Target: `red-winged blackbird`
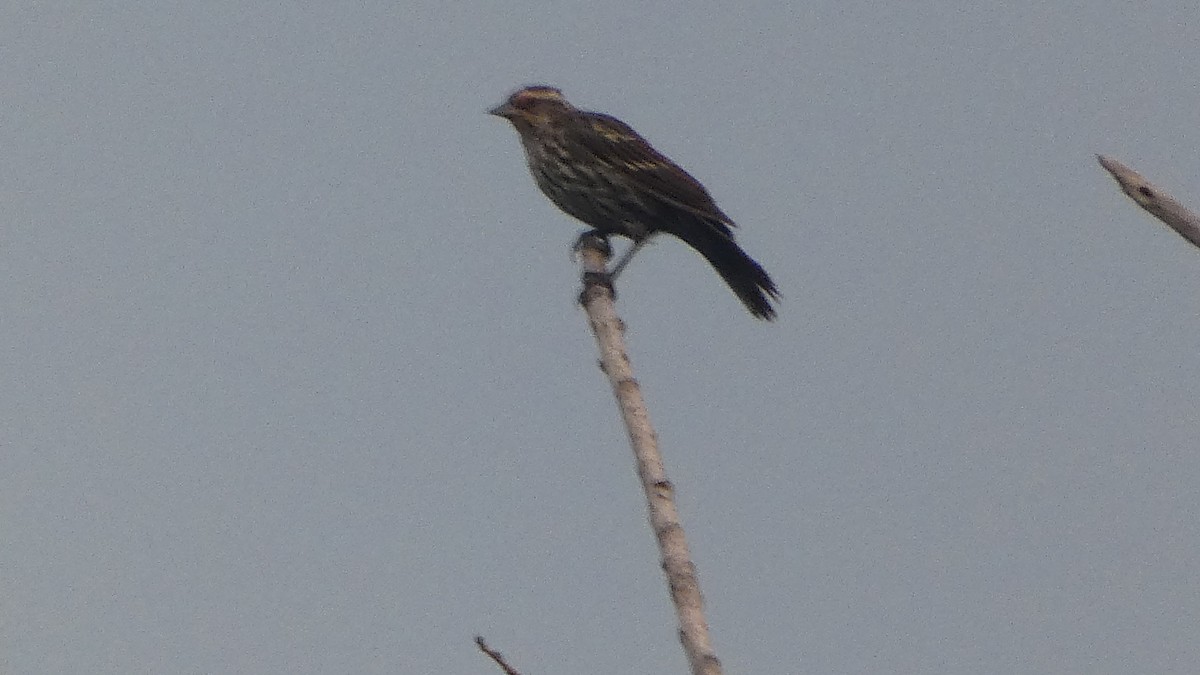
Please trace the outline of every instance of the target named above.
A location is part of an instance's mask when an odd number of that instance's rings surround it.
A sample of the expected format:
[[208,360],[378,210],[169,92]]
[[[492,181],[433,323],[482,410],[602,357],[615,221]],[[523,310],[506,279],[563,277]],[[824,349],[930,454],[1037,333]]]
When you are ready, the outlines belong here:
[[755,317],[770,320],[777,314],[770,301],[780,296],[768,273],[735,243],[731,229],[736,224],[718,208],[706,189],[693,177],[658,151],[626,124],[609,115],[579,110],[566,101],[558,89],[546,86],[530,86],[517,91],[489,113],[508,119],[520,135],[531,173],[544,194],[562,210],[605,235],[614,234],[631,238],[635,245],[614,270],[619,271],[637,249],[652,235],[663,231],[678,237],[706,258]]

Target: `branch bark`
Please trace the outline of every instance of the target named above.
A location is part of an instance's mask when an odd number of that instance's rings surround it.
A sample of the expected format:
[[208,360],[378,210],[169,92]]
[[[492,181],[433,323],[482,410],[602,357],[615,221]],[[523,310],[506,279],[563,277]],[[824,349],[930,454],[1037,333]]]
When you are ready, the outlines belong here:
[[506,675],[521,675],[516,669],[509,665],[500,652],[492,649],[488,646],[482,636],[476,636],[475,641],[479,649],[496,663]]
[[654,431],[638,384],[634,377],[624,340],[624,325],[616,314],[613,290],[606,273],[606,267],[611,251],[606,240],[599,235],[585,234],[579,241],[578,249],[582,260],[584,289],[580,297],[598,344],[602,371],[607,375],[627,430],[647,502],[649,520],[658,543],[662,564],[679,623],[680,639],[694,675],[722,675],[722,667],[711,644],[695,565],[692,561],[674,500],[674,487],[667,478]]
[[1200,216],[1191,211],[1164,192],[1154,186],[1138,173],[1114,159],[1101,155],[1097,155],[1098,162],[1114,177],[1124,192],[1140,206],[1170,227],[1195,246],[1200,247]]

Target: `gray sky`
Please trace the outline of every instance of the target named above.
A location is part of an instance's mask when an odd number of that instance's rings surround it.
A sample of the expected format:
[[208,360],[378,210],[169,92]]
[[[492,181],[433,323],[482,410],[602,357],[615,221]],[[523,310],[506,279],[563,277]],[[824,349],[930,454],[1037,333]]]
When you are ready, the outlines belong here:
[[619,304],[701,575],[717,652],[731,673],[1190,673],[1200,661],[1200,415],[1200,253],[1134,206],[1095,162],[1096,151],[1116,156],[1186,203],[1200,207],[1200,90],[1195,85],[1200,5],[1188,2],[924,3],[811,2],[733,9],[726,3],[525,3],[55,2],[0,9],[0,364],[8,385],[0,389],[0,665],[6,673],[498,673],[470,642],[480,632],[527,674],[684,672],[685,667],[628,451],[576,297],[578,272],[567,251],[580,226],[550,207],[527,175],[514,131],[483,112],[523,83],[555,83],[579,106],[617,114],[699,178],[741,226],[739,241],[774,275],[785,297],[777,324],[754,322],[706,264],[674,239],[647,248],[621,278]]

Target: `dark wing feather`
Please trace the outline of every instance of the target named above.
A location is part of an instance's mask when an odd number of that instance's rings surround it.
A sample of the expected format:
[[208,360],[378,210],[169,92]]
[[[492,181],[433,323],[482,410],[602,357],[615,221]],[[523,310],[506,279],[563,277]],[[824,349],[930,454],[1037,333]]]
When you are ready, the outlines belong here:
[[612,168],[619,175],[626,177],[630,187],[646,191],[665,203],[684,210],[709,222],[728,234],[728,227],[735,226],[734,222],[719,209],[705,188],[692,176],[654,148],[630,127],[616,118],[600,113],[582,113],[584,124],[572,125],[578,138],[574,139],[579,147],[584,148],[594,160]]

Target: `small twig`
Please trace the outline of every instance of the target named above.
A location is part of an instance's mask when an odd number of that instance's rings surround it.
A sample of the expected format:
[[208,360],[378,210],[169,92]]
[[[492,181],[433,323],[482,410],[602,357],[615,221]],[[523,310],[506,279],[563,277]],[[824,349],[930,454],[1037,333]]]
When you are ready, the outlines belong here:
[[663,568],[679,624],[679,636],[693,675],[720,675],[723,669],[711,645],[698,579],[674,500],[674,487],[667,477],[653,428],[638,384],[634,377],[624,340],[624,325],[616,313],[612,286],[605,268],[611,251],[603,237],[593,234],[581,236],[577,249],[582,259],[584,289],[579,300],[584,306],[601,355],[601,368],[609,380],[628,434],[647,502],[650,523],[658,544]]
[[480,650],[498,664],[506,675],[520,675],[519,671],[510,666],[504,659],[502,655],[497,651],[490,649],[481,636],[476,636],[475,641]]
[[1170,227],[1195,246],[1200,247],[1200,217],[1165,193],[1149,183],[1144,177],[1118,161],[1102,155],[1097,155],[1098,161],[1116,180],[1124,192],[1140,206]]

